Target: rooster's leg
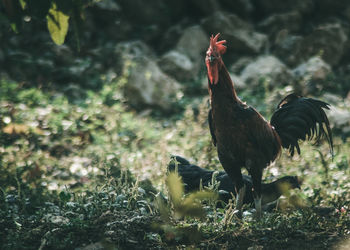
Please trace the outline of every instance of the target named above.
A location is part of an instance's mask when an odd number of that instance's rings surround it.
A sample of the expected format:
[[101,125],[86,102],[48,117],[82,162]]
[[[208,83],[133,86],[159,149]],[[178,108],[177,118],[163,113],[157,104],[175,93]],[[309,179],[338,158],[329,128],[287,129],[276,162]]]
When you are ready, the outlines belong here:
[[235,186],[236,194],[236,212],[238,217],[241,218],[242,216],[242,209],[245,193],[245,186],[243,180],[243,178],[241,172],[240,164],[234,161],[234,159],[226,156],[228,155],[222,152],[226,152],[224,150],[222,151],[218,149],[218,153],[219,159],[225,171],[233,182]]
[[262,212],[261,201],[261,185],[262,173],[262,169],[258,168],[254,168],[254,169],[251,173],[253,184],[253,194],[256,212],[256,216],[258,220],[259,218],[260,220]]
[[242,215],[242,210],[243,202],[246,190],[246,186],[244,185],[239,189],[236,188],[236,194],[237,192],[236,201],[236,209],[238,212],[238,216],[241,217]]

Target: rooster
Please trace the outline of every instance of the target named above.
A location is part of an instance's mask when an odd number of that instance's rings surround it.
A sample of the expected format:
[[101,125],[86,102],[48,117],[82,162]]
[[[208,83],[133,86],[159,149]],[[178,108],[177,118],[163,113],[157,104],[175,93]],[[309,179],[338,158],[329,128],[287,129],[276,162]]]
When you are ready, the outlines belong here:
[[207,69],[208,85],[211,107],[208,116],[209,127],[213,142],[217,149],[219,160],[224,169],[235,185],[236,193],[236,209],[240,217],[242,213],[242,208],[246,186],[240,169],[244,166],[252,177],[253,195],[257,218],[261,218],[261,182],[263,169],[272,163],[279,156],[282,147],[288,149],[291,155],[296,151],[300,154],[299,140],[311,140],[314,136],[317,141],[324,137],[328,140],[332,156],[333,152],[332,135],[327,117],[323,109],[329,109],[329,104],[315,99],[302,97],[295,94],[290,94],[279,103],[269,123],[266,121],[260,113],[240,100],[236,92],[228,71],[222,59],[222,55],[226,52],[225,40],[218,41],[219,33],[215,37],[211,36],[210,45],[206,53],[205,61]]

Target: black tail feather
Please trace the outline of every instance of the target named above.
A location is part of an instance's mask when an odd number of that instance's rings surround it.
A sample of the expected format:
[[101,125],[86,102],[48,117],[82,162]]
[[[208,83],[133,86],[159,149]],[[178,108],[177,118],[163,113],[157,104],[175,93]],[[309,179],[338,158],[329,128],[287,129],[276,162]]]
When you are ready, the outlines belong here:
[[333,157],[333,143],[332,134],[327,116],[324,109],[329,109],[329,104],[315,99],[302,97],[295,94],[290,94],[279,103],[277,109],[273,115],[270,122],[273,127],[275,128],[281,139],[283,147],[289,150],[290,154],[294,156],[295,148],[300,155],[300,148],[297,140],[311,140],[313,139],[318,142],[325,137],[330,147],[330,151]]

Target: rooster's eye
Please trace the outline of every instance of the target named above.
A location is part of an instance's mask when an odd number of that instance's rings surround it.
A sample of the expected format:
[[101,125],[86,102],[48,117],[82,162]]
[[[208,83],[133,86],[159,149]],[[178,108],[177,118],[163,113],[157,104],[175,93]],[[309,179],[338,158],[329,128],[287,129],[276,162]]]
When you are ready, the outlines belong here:
[[209,62],[211,62],[215,60],[217,58],[213,56],[211,54],[209,57]]

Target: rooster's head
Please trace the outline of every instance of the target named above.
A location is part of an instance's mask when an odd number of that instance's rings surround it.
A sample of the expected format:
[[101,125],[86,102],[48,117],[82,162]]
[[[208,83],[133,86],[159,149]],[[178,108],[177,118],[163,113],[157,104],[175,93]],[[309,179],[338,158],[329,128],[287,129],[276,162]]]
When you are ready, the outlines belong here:
[[217,84],[219,79],[219,70],[221,67],[223,63],[221,56],[221,55],[225,53],[226,49],[225,42],[226,44],[226,40],[218,41],[217,41],[220,35],[220,33],[218,33],[214,38],[213,34],[210,39],[210,45],[206,53],[206,57],[205,60],[208,72],[208,77],[211,84]]

